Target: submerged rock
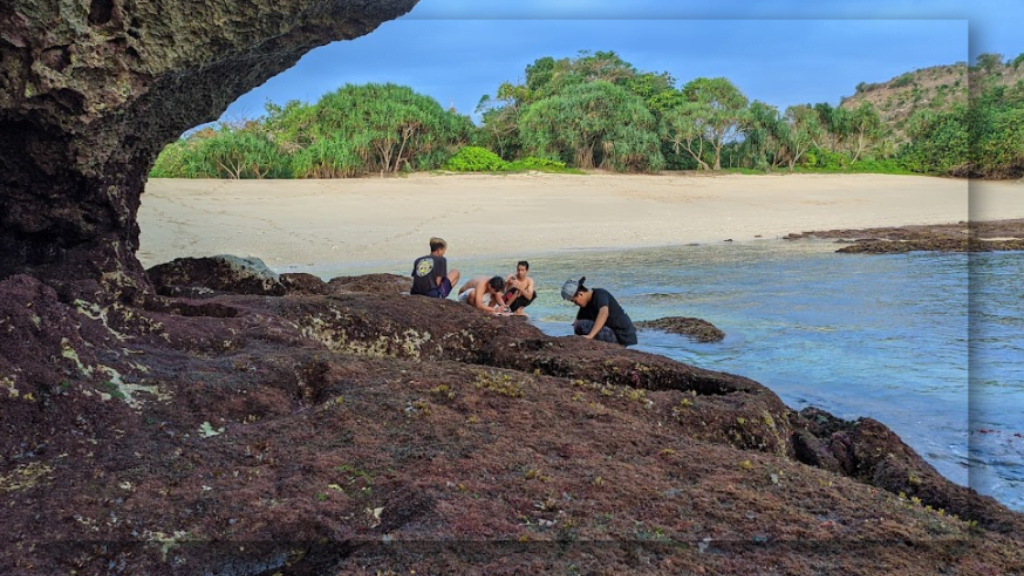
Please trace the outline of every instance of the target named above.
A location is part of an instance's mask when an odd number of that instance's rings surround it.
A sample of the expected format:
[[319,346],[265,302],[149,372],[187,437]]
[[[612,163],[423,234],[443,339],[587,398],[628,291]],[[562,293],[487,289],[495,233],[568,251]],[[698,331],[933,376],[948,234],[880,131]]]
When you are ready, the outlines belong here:
[[686,317],[666,317],[659,319],[635,322],[637,327],[661,330],[667,332],[691,337],[698,342],[718,342],[724,339],[725,333],[707,321],[698,318]]
[[926,239],[894,240],[881,240],[859,241],[837,250],[838,253],[883,254],[905,253],[917,251],[963,252],[977,252],[1010,251],[1024,250],[1024,239],[1010,239],[984,240],[976,238],[928,238]]
[[1013,251],[1024,250],[1024,220],[1015,219],[993,221],[931,225],[919,225],[862,229],[836,229],[824,231],[812,231],[788,234],[783,240],[796,240],[808,238],[835,239],[837,243],[850,244],[836,251],[840,253],[885,254],[904,253],[916,251],[963,252]]

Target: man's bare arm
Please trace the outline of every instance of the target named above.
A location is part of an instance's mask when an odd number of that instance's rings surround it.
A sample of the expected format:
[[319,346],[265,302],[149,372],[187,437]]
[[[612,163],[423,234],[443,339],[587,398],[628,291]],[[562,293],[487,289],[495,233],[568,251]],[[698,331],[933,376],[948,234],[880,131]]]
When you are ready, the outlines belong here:
[[592,340],[601,330],[604,327],[609,315],[609,309],[607,305],[600,308],[594,323],[593,327],[589,334],[584,337]]

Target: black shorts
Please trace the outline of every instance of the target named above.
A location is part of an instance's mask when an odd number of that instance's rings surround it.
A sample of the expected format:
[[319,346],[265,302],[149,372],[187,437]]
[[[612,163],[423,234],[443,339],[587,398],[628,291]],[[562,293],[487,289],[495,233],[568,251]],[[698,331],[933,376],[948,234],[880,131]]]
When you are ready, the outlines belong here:
[[527,299],[526,297],[519,294],[518,290],[514,290],[505,294],[504,299],[507,305],[512,312],[514,312],[527,306],[536,298],[536,293],[535,291],[532,299]]
[[452,290],[452,285],[450,279],[444,276],[441,281],[440,285],[431,290],[425,294],[426,296],[446,299]]

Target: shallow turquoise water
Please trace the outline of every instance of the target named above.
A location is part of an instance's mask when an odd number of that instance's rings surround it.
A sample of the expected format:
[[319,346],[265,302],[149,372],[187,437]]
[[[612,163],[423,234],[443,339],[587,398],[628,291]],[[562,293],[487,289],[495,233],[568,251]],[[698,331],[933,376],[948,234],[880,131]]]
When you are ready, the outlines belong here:
[[[635,321],[670,316],[693,316],[712,322],[728,335],[722,343],[702,344],[657,331],[640,331],[638,350],[661,354],[696,366],[743,375],[767,385],[792,407],[817,406],[847,420],[868,415],[888,425],[946,477],[994,497],[1016,509],[1024,511],[1024,297],[1021,290],[1024,253],[974,255],[922,253],[875,256],[834,254],[835,245],[828,242],[761,242],[612,251],[584,251],[528,257],[539,291],[537,301],[527,309],[531,322],[550,335],[569,335],[576,308],[557,296],[563,281],[585,275],[589,286],[609,288]],[[483,274],[511,274],[516,259],[450,260],[449,266],[461,269],[464,278]],[[325,276],[367,272],[348,268]],[[407,275],[405,264],[386,271]]]

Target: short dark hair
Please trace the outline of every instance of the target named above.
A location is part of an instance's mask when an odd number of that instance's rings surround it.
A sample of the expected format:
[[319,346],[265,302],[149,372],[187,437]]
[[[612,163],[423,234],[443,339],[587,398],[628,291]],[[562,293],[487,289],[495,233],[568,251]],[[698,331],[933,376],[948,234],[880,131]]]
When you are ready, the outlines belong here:
[[489,287],[496,292],[498,292],[502,290],[505,284],[505,282],[501,276],[496,275],[491,278],[488,282]]
[[431,252],[447,247],[447,243],[442,238],[436,237],[432,237],[429,241],[430,248]]
[[528,261],[524,260],[517,262],[517,267],[520,266],[524,266],[528,271],[529,269],[529,265]]

